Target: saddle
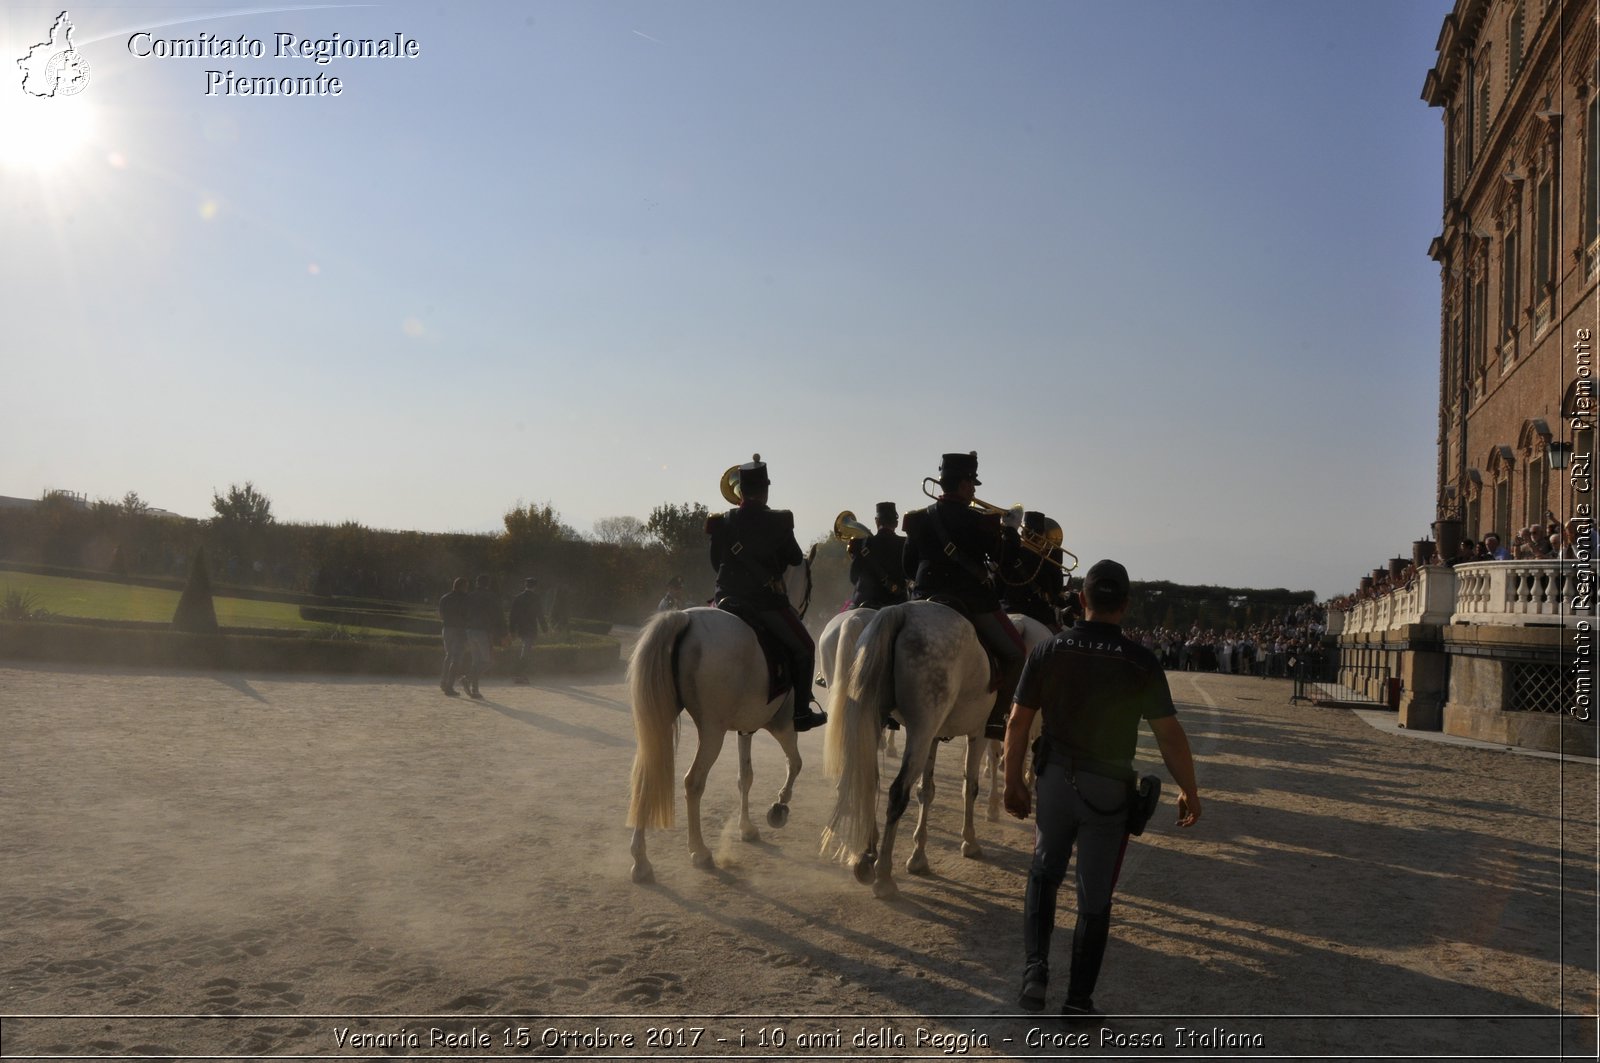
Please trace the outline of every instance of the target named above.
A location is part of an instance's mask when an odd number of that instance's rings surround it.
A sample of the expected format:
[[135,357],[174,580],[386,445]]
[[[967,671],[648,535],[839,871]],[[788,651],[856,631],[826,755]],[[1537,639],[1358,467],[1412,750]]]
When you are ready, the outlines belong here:
[[[924,600],[946,606],[956,612],[970,623],[974,622],[971,612],[963,602],[955,598],[935,593]],[[986,657],[989,668],[989,676],[986,691],[992,693],[997,690],[1000,672],[998,660],[979,637],[979,643]],[[976,634],[976,627],[974,623],[974,633]]]
[[725,599],[717,603],[716,607],[737,617],[748,625],[755,634],[767,666],[768,682],[768,702],[774,700],[793,687],[791,676],[792,666],[786,650],[757,618],[756,611],[729,599]]

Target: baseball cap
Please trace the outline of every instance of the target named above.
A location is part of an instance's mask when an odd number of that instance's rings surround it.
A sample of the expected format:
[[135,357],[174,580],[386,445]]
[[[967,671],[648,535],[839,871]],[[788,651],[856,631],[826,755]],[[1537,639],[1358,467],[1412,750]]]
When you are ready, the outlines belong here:
[[1090,569],[1085,577],[1084,590],[1092,599],[1109,600],[1119,600],[1127,595],[1130,585],[1127,571],[1123,565],[1113,560],[1107,559],[1096,562]]

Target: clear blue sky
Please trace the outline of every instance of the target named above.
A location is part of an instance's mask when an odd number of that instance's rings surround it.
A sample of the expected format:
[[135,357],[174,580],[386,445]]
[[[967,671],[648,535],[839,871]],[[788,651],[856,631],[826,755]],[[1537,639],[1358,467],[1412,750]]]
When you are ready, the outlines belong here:
[[[92,81],[76,96],[33,98],[8,74],[0,98],[1,308],[0,495],[64,488],[205,516],[212,491],[249,479],[270,496],[279,519],[435,530],[492,530],[513,503],[550,501],[576,529],[673,501],[718,505],[721,470],[759,451],[771,466],[773,504],[795,510],[802,540],[823,535],[838,510],[917,505],[943,451],[977,450],[985,500],[1046,510],[1085,562],[1114,555],[1138,578],[1341,592],[1425,533],[1434,515],[1439,279],[1425,249],[1439,228],[1442,123],[1420,99],[1446,0],[1125,2],[561,2],[384,4],[325,9],[89,3],[69,10]],[[308,60],[271,57],[276,34],[415,37],[419,58]],[[248,77],[337,75],[339,98],[205,96],[208,68]],[[127,44],[139,29],[161,39],[243,35],[264,40],[267,59],[135,57]],[[0,12],[4,69],[47,36],[60,6],[23,3]]]

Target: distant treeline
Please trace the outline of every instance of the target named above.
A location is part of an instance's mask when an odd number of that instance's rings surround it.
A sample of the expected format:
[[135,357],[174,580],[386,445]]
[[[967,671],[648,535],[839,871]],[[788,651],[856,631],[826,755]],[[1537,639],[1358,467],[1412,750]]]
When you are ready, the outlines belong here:
[[[270,503],[247,484],[213,500],[219,516],[205,521],[150,513],[131,493],[122,503],[99,502],[89,505],[68,496],[49,496],[35,504],[0,509],[0,560],[130,576],[184,577],[193,550],[203,546],[216,585],[315,595],[416,603],[435,602],[455,577],[488,574],[506,595],[518,591],[525,576],[538,578],[547,601],[560,589],[571,615],[627,623],[639,622],[653,610],[671,576],[681,576],[690,601],[708,600],[714,585],[702,528],[705,508],[694,504],[658,506],[646,522],[629,519],[634,533],[618,543],[579,537],[548,504],[515,507],[506,514],[504,531],[497,533],[430,533],[373,529],[357,523],[303,524],[278,522],[270,517]],[[1145,628],[1202,626],[1221,630],[1272,621],[1314,601],[1314,592],[1185,585],[1159,581],[1135,583],[1129,625]],[[817,631],[849,598],[848,561],[843,544],[829,538],[817,543],[808,625]]]

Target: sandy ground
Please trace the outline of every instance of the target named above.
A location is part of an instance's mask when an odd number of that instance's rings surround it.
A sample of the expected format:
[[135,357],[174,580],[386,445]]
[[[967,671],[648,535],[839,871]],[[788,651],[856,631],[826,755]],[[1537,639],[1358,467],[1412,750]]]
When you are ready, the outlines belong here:
[[[1021,894],[1032,841],[1029,824],[979,821],[984,860],[959,856],[959,742],[943,747],[927,878],[898,873],[902,897],[885,903],[817,853],[832,794],[821,774],[821,733],[801,736],[806,760],[788,825],[751,844],[736,837],[736,747],[727,744],[706,793],[706,831],[720,866],[696,871],[687,860],[681,791],[677,828],[650,836],[657,884],[632,884],[624,815],[633,736],[622,676],[486,688],[487,702],[448,699],[424,681],[68,670],[0,664],[0,1055],[153,1055],[232,1058],[564,1055],[592,1057],[940,1058],[954,1051],[1005,1057],[1594,1055],[1596,992],[1596,768],[1380,733],[1345,710],[1292,705],[1287,682],[1174,673],[1171,684],[1197,753],[1206,811],[1201,825],[1180,834],[1169,802],[1127,856],[1098,1003],[1119,1016],[1075,1044],[1052,1019],[1017,1014]],[[756,819],[782,783],[779,747],[766,734],[756,737]],[[1063,975],[1071,929],[1057,937]],[[696,740],[685,728],[679,772]],[[1158,762],[1147,734],[1140,757]]]

